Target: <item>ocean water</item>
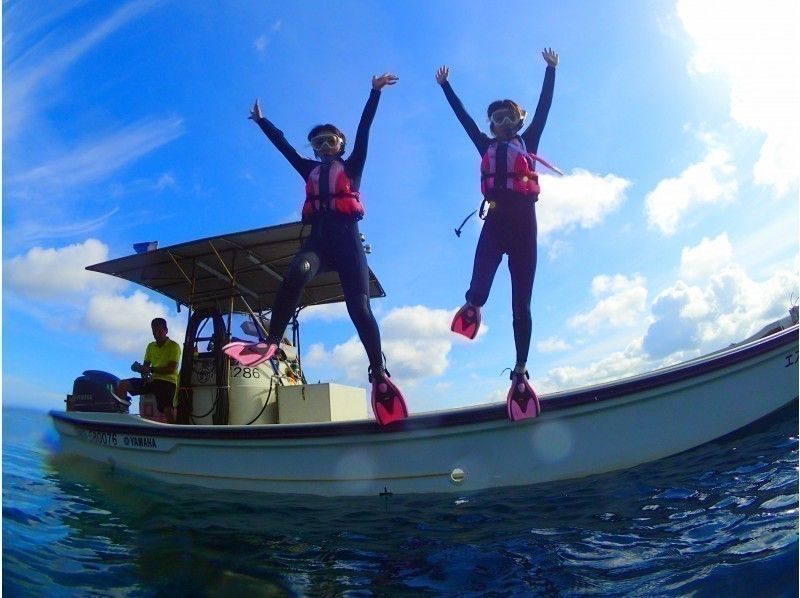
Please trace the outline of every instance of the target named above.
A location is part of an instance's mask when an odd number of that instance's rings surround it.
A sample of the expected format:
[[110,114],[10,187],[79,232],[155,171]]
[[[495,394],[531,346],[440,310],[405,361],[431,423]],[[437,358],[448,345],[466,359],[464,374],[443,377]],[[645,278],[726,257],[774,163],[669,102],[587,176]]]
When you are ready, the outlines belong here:
[[459,495],[401,496],[340,499],[236,493],[167,485],[85,463],[51,456],[57,437],[46,414],[16,409],[3,410],[3,592],[5,596],[403,596],[433,595],[452,596],[798,596],[798,421],[796,404],[777,420],[674,457],[621,472],[574,481]]

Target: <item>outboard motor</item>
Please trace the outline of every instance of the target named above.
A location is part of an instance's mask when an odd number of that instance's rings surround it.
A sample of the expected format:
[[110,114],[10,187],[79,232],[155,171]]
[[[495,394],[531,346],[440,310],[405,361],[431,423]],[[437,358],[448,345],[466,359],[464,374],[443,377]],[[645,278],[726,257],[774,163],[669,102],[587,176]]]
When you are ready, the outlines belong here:
[[66,411],[92,412],[128,413],[129,403],[120,401],[113,393],[114,388],[118,385],[120,379],[116,376],[107,372],[95,370],[83,371],[83,375],[74,380],[72,394],[68,394],[66,400]]

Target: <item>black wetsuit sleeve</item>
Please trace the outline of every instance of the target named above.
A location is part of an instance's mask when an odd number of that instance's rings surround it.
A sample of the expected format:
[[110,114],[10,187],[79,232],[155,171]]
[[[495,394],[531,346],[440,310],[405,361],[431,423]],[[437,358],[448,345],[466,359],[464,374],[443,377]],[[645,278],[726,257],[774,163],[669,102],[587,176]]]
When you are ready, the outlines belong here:
[[311,170],[316,166],[317,162],[301,157],[293,147],[285,138],[284,133],[267,119],[262,117],[257,123],[268,138],[273,144],[302,177],[305,181],[310,174]]
[[369,134],[370,128],[375,116],[381,94],[380,90],[372,89],[362,113],[352,150],[350,156],[344,161],[347,174],[351,180],[356,191],[359,187],[361,177],[365,163],[367,154]]
[[528,151],[536,153],[538,149],[538,145],[546,122],[553,98],[555,75],[555,67],[547,66],[540,96],[532,122],[528,127],[521,135],[526,145]]
[[488,136],[480,131],[479,127],[468,113],[447,80],[441,86],[448,102],[481,156],[485,154],[490,142]]

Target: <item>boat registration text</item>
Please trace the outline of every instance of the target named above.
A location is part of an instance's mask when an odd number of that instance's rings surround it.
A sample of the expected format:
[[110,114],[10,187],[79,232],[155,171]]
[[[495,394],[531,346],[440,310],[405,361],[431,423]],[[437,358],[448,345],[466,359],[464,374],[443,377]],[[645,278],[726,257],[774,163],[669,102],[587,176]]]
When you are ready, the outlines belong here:
[[79,430],[78,435],[84,440],[99,445],[104,446],[139,449],[159,449],[156,438],[151,436],[135,435],[112,433],[90,430]]

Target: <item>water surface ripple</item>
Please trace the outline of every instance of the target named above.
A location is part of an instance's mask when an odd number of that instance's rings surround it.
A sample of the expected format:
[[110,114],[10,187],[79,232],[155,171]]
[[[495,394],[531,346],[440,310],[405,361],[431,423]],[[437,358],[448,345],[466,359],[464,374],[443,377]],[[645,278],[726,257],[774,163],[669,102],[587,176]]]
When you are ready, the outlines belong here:
[[80,462],[51,457],[56,435],[44,414],[9,408],[3,412],[3,591],[12,596],[361,596],[384,595],[516,596],[521,595],[566,596],[588,595],[619,596],[797,596],[798,579],[798,421],[796,411],[788,411],[781,420],[674,457],[625,471],[574,481],[457,495],[407,496],[338,499],[226,492],[166,485]]

